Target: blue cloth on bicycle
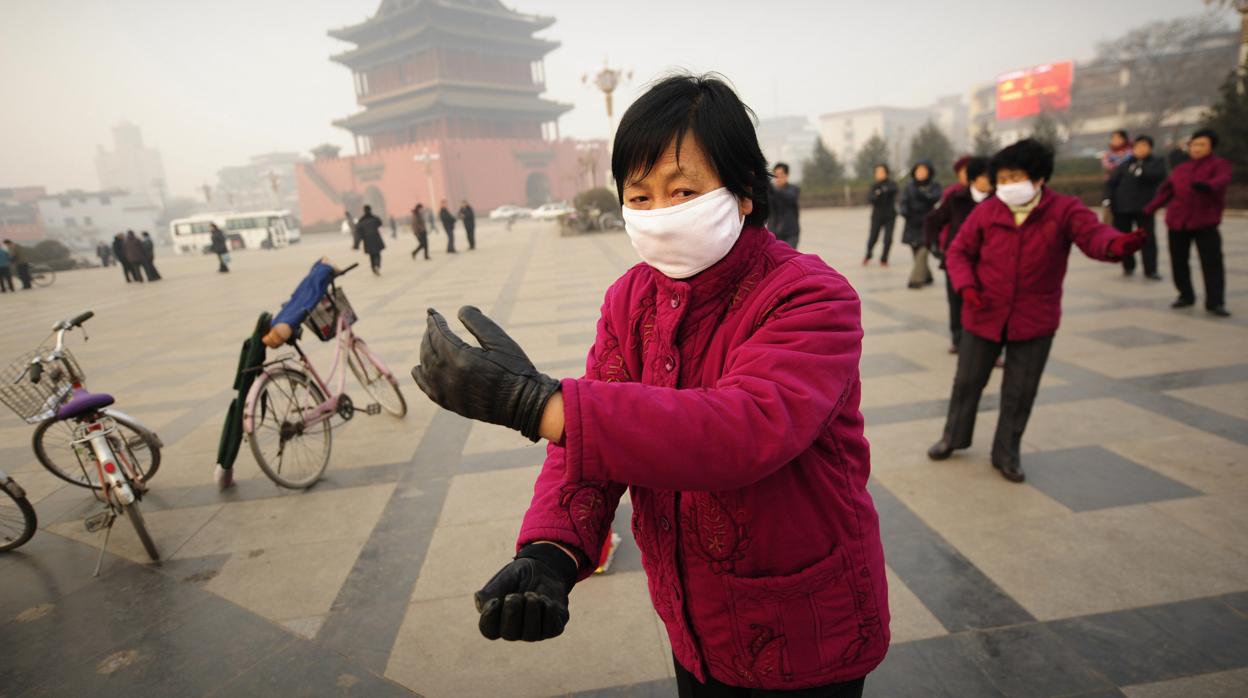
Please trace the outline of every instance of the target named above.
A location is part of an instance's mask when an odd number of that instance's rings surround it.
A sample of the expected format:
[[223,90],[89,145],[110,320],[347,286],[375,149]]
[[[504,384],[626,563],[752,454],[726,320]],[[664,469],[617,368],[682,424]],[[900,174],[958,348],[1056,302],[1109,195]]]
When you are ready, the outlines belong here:
[[273,320],[273,324],[286,323],[293,329],[298,327],[325,294],[334,276],[333,266],[317,260],[312,266],[309,272],[300,283],[288,301],[282,305],[281,309]]

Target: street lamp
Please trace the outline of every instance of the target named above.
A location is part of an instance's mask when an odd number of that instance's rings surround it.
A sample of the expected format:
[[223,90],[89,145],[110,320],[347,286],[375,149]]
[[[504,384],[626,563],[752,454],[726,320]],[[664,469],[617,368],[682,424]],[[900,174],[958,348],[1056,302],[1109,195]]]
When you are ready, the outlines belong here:
[[424,163],[426,172],[428,191],[430,199],[430,211],[435,206],[436,200],[433,176],[433,162],[440,159],[439,153],[431,153],[427,147],[422,150],[422,153],[413,156],[414,161]]
[[[613,92],[623,83],[632,79],[632,70],[627,70],[610,68],[605,57],[603,67],[592,78],[592,84],[604,94],[606,110],[608,118],[608,130],[607,135],[608,153],[612,151],[613,144],[614,126]],[[589,84],[591,77],[586,73],[582,78],[583,84]]]

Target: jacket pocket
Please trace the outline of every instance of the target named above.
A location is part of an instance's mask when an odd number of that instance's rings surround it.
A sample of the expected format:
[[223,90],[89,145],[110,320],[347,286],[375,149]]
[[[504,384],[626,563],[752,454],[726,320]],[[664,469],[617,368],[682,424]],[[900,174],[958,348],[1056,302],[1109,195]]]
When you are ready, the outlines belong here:
[[735,655],[732,662],[738,674],[752,684],[780,680],[785,681],[832,673],[855,659],[860,646],[861,613],[857,607],[847,558],[843,548],[837,548],[826,558],[792,575],[751,578],[726,576],[731,606]]

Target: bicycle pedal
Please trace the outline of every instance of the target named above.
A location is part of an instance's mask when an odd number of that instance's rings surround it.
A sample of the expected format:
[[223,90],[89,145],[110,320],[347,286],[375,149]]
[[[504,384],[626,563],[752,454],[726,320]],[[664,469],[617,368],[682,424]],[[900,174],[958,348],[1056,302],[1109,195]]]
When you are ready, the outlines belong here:
[[365,407],[365,411],[367,415],[374,416],[380,414],[382,411],[382,406],[378,403],[371,403]]
[[93,533],[111,527],[113,516],[112,511],[104,511],[88,517],[84,521],[84,526],[88,532]]

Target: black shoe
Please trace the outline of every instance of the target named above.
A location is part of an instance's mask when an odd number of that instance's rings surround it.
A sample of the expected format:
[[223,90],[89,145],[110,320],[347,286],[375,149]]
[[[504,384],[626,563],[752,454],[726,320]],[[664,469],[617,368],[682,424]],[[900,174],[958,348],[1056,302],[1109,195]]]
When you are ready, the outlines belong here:
[[1207,308],[1207,312],[1212,315],[1225,318],[1231,316],[1231,313],[1222,306],[1217,306],[1219,307]]
[[1013,463],[1004,465],[1000,465],[994,462],[993,467],[997,469],[1004,478],[1012,482],[1019,483],[1024,482],[1025,476],[1020,463]]
[[1180,297],[1171,304],[1171,308],[1176,308],[1174,309],[1190,307],[1194,305],[1194,300],[1190,300],[1186,299]]
[[1124,269],[1123,271],[1123,275],[1129,277],[1134,275],[1135,270],[1133,268],[1131,269]]
[[1146,279],[1154,281],[1160,281],[1164,279],[1160,274],[1156,272],[1146,273],[1145,276]]
[[952,454],[954,450],[943,438],[929,448],[927,454],[929,459],[937,461],[948,459]]
[[919,282],[907,282],[907,288],[912,290],[919,289],[923,288],[924,284]]

